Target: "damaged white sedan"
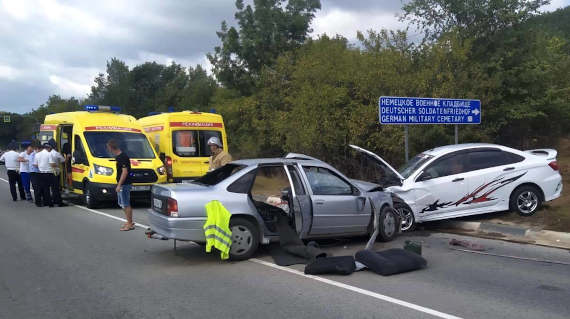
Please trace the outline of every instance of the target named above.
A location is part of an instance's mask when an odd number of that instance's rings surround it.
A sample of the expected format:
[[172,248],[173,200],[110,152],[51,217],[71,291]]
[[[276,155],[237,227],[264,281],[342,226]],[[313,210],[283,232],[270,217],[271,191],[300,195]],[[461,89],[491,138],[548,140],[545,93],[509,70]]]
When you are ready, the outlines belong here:
[[491,144],[460,144],[435,148],[417,155],[398,171],[394,169],[377,154],[353,145],[352,148],[369,156],[382,170],[382,180],[373,181],[384,186],[386,190],[398,196],[393,205],[402,217],[402,231],[411,230],[416,223],[508,210],[516,211],[523,216],[530,216],[540,208],[542,203],[560,197],[562,190],[562,180],[556,159],[557,151],[550,149],[541,149],[526,151],[521,151],[503,146]]

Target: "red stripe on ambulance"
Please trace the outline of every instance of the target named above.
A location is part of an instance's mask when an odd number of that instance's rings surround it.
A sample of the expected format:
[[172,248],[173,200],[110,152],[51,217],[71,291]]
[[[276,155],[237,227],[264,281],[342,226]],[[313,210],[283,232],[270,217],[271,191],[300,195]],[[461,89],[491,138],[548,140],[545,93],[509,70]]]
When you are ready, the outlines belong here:
[[122,131],[137,132],[141,132],[141,130],[133,128],[122,127],[114,126],[91,126],[89,127],[85,127],[85,130],[88,131],[102,130],[109,131],[115,131],[119,130]]
[[173,127],[216,127],[223,128],[222,123],[206,122],[170,122],[170,126]]

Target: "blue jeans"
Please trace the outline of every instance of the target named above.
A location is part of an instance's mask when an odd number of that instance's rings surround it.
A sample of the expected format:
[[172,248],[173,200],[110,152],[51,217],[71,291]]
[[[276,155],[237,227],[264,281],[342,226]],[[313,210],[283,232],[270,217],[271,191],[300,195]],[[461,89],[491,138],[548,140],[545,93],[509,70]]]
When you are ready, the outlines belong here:
[[121,186],[120,190],[117,194],[118,200],[118,205],[123,209],[130,206],[130,193],[132,185],[128,184]]
[[31,181],[30,173],[26,172],[22,172],[20,173],[23,186],[24,189],[28,200],[31,200],[32,198],[31,192],[30,189],[30,179]]

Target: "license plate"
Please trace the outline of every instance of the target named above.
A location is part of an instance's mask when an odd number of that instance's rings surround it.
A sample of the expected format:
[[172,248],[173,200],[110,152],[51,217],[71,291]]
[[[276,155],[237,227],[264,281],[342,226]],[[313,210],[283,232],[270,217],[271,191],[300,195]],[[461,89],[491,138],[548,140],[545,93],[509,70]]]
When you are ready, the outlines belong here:
[[132,189],[132,191],[148,191],[150,190],[150,186],[133,186]]
[[162,201],[160,199],[156,198],[153,199],[153,204],[155,208],[161,209],[162,207]]

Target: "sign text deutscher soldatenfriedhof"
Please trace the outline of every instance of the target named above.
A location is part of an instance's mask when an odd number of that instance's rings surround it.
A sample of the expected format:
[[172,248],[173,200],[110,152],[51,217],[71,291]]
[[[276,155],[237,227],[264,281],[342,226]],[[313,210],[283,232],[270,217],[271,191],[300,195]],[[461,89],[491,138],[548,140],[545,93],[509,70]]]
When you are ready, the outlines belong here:
[[477,124],[481,124],[481,105],[480,100],[458,99],[432,98],[406,97],[396,97],[384,96],[379,98],[379,119],[381,124]]

